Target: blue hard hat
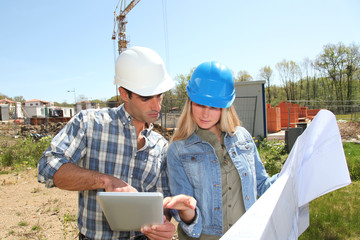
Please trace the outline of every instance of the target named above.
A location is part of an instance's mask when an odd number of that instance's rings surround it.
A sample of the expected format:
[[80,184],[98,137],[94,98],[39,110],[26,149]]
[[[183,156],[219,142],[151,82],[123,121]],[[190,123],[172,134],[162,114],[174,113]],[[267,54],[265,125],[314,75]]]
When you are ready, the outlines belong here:
[[220,63],[215,61],[201,63],[201,64],[196,67],[190,79],[186,89],[190,100],[198,104],[212,107],[221,108],[227,108],[231,106],[235,98],[234,78],[232,72],[229,68],[224,65]]

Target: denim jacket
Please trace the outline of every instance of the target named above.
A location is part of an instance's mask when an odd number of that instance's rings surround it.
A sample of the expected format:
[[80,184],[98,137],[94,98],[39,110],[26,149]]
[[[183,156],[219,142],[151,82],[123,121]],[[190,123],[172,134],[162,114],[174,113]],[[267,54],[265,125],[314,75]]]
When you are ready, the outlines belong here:
[[[197,205],[196,209],[197,215],[195,219],[191,225],[187,225],[181,221],[176,211],[173,211],[174,218],[178,221],[185,232],[191,237],[198,238],[202,234],[223,236],[222,191],[221,174],[220,165],[213,148],[208,142],[201,140],[195,133],[187,139],[172,142],[168,149],[167,160],[170,189],[172,195],[184,194],[192,196],[197,200]],[[233,136],[226,134],[224,141],[227,150],[233,162],[239,173],[242,185],[242,194],[244,201],[246,211],[254,204],[258,196],[261,196],[271,185],[276,180],[277,176],[269,177],[261,161],[255,144],[249,132],[244,127],[237,127]]]

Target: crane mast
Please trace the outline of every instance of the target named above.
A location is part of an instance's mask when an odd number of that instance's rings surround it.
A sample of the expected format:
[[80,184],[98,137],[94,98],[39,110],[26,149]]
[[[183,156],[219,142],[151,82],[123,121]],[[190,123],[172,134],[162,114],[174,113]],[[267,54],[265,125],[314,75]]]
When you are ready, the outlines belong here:
[[[115,14],[114,25],[114,29],[112,37],[113,41],[114,40],[118,39],[118,52],[119,54],[123,51],[127,49],[127,45],[129,42],[126,38],[126,23],[127,23],[126,19],[126,15],[134,8],[136,4],[140,2],[140,0],[132,0],[126,7],[126,0],[121,0],[121,5],[119,14],[118,16],[115,9],[114,16]],[[117,25],[117,30],[116,28]]]

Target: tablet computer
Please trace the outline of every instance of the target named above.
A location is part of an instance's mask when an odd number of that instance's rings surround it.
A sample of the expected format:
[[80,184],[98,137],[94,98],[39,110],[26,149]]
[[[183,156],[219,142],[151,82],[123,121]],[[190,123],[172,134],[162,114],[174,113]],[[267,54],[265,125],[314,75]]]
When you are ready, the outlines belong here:
[[98,192],[96,198],[110,226],[113,231],[136,231],[140,230],[142,226],[146,225],[163,224],[163,197],[162,193],[156,192]]

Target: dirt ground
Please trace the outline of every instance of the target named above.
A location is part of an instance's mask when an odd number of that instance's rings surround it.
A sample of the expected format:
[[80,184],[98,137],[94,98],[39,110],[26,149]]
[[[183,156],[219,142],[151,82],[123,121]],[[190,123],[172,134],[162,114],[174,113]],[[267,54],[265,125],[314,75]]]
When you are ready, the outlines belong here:
[[0,175],[0,203],[2,207],[2,212],[0,216],[0,239],[76,239],[78,233],[76,224],[77,206],[77,192],[64,191],[56,188],[48,189],[42,184],[38,183],[36,177],[37,173],[35,169],[31,169],[17,174],[10,174]]
[[[78,233],[76,221],[77,211],[77,192],[64,191],[56,188],[48,189],[42,184],[37,183],[35,168],[16,174],[4,174],[0,175],[0,204],[2,207],[2,211],[0,215],[0,239],[77,239]],[[343,140],[360,142],[360,123],[348,122],[338,122],[339,128]],[[54,130],[45,132],[44,127],[25,129],[21,132],[19,125],[16,130],[19,134],[38,133],[46,135],[53,135],[62,128],[59,124]],[[15,125],[4,124],[0,124],[0,135],[5,136],[14,136]],[[41,128],[43,132],[40,132]]]

